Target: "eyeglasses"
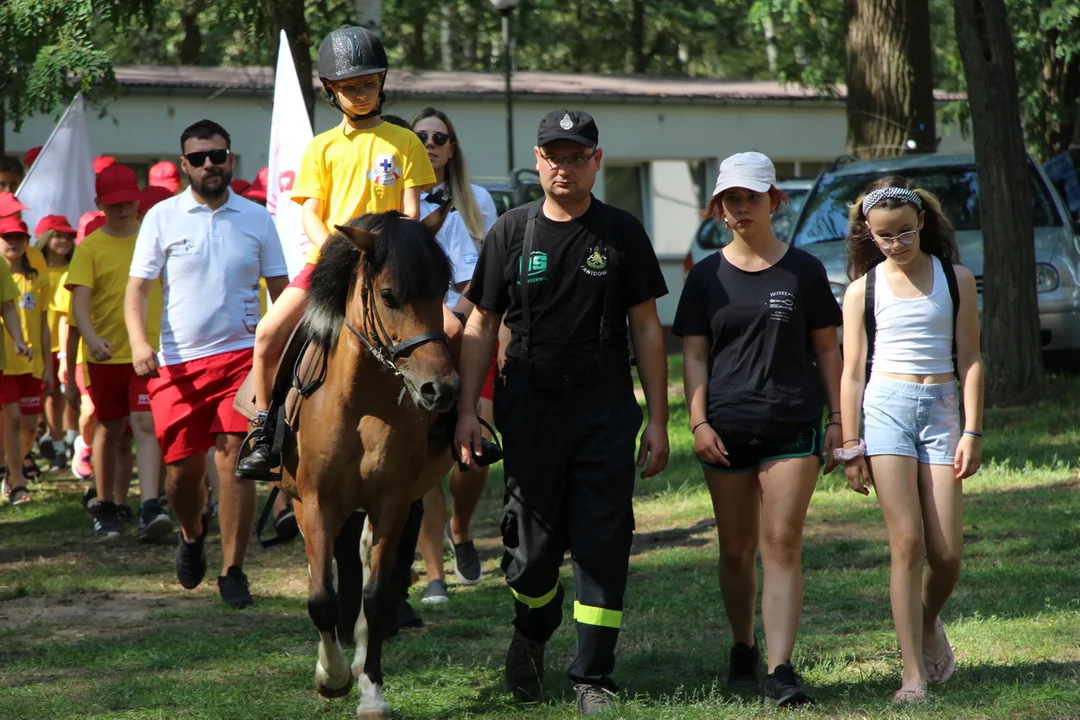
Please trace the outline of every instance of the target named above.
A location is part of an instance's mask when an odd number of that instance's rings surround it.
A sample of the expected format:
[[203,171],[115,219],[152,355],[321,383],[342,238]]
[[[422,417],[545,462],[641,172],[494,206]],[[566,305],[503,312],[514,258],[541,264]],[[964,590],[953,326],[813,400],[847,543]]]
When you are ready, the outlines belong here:
[[418,131],[416,134],[422,143],[426,145],[430,137],[435,146],[439,147],[443,147],[450,141],[450,137],[447,133],[437,132],[429,133],[426,131]]
[[552,169],[558,169],[564,166],[576,169],[581,167],[588,161],[596,157],[597,151],[593,151],[592,153],[587,155],[581,154],[565,157],[541,155],[541,157],[548,165]]
[[902,233],[894,237],[871,235],[876,243],[883,248],[889,248],[895,243],[899,243],[904,246],[908,246],[913,243],[919,230],[919,228]]
[[354,97],[368,96],[376,93],[380,91],[382,87],[381,80],[376,79],[360,83],[352,83],[334,84],[331,86],[333,90],[349,97]]
[[214,149],[207,151],[201,151],[189,153],[183,156],[192,167],[198,168],[203,166],[208,157],[213,165],[221,165],[226,163],[231,153],[229,149]]

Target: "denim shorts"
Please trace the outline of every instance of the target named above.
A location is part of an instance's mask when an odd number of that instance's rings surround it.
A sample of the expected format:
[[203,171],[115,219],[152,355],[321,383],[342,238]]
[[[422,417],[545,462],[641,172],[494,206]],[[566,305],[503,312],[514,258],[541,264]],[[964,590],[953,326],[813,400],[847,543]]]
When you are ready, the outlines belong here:
[[916,384],[872,374],[863,398],[864,434],[867,456],[884,455],[897,455],[917,458],[920,463],[938,465],[952,465],[956,449],[962,434],[959,405],[958,385],[956,381],[939,384]]

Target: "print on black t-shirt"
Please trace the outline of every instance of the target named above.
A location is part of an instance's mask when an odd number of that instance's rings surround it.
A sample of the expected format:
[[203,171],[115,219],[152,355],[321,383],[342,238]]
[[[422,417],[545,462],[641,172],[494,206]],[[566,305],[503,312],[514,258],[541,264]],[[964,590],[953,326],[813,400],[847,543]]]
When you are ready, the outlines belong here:
[[[616,290],[612,295],[610,348],[628,355],[626,309],[668,293],[650,238],[635,217],[619,209],[609,209],[594,197],[585,215],[567,222],[554,222],[538,212],[534,245],[528,265],[529,304],[532,323],[530,339],[530,360],[541,364],[576,366],[598,352],[601,317],[609,274],[614,267]],[[507,352],[508,359],[520,359],[520,335],[522,324],[520,273],[526,223],[530,207],[544,203],[540,200],[504,213],[490,231],[482,249],[467,296],[477,306],[496,313],[506,313],[506,323],[513,333]]]
[[706,336],[709,344],[708,419],[717,431],[738,431],[766,436],[786,435],[820,421],[824,399],[810,333],[814,330],[841,325],[842,317],[821,262],[801,249],[789,247],[782,258],[770,268],[755,272],[744,271],[729,263],[720,251],[696,264],[689,273],[678,306],[672,333],[678,336]]

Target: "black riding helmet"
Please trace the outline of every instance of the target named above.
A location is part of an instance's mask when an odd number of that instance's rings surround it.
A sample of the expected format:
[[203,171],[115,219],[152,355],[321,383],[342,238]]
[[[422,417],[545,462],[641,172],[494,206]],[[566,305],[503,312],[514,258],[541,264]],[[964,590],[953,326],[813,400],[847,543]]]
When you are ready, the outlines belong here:
[[[318,60],[319,76],[323,83],[328,101],[332,106],[344,112],[327,83],[368,75],[386,73],[388,66],[387,56],[381,41],[378,36],[362,27],[346,26],[333,31],[325,37],[319,47]],[[385,77],[380,88],[379,103],[373,111],[361,116],[348,116],[355,121],[378,115],[385,97],[383,90],[385,83]]]

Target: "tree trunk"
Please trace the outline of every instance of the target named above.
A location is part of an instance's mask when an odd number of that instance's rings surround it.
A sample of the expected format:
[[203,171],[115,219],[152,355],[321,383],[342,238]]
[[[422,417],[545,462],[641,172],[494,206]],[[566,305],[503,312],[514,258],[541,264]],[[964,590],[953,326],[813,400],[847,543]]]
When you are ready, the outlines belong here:
[[420,5],[415,7],[410,18],[411,30],[407,44],[405,61],[408,67],[415,69],[421,69],[425,67],[426,59],[426,46],[424,29],[427,21],[427,8]]
[[199,0],[187,0],[181,4],[180,17],[183,35],[179,50],[180,65],[198,65],[201,57],[202,45],[202,37],[199,25],[199,13],[201,12],[203,3]]
[[1033,209],[1028,180],[1031,172],[1026,154],[1021,121],[1013,42],[1003,0],[955,0],[955,27],[957,42],[967,81],[976,167],[979,179],[979,204],[984,246],[984,317],[994,321],[983,323],[987,394],[992,402],[1009,402],[1022,400],[1040,385],[1043,375],[1040,348],[1040,331],[1035,286]]
[[762,27],[765,43],[766,57],[770,74],[775,76],[778,65],[778,47],[773,20],[770,12],[765,12],[762,18]]
[[314,103],[315,95],[311,46],[311,39],[304,11],[304,0],[266,0],[266,7],[269,46],[271,50],[271,68],[276,67],[280,31],[284,30],[287,36],[296,69],[308,116],[314,126]]
[[454,70],[454,61],[455,51],[454,44],[453,23],[455,12],[455,4],[449,0],[444,0],[440,12],[440,32],[441,66],[442,70],[449,72]]
[[929,0],[845,0],[844,11],[847,28],[846,82],[847,86],[848,154],[865,159],[898,155],[907,152],[932,152],[937,150],[931,50]]
[[354,5],[357,25],[367,29],[381,36],[382,32],[381,20],[382,12],[382,0],[355,0]]
[[648,57],[646,53],[646,11],[645,0],[632,0],[632,11],[630,33],[632,56],[632,71],[636,74],[645,74],[648,66]]
[[1045,38],[1045,60],[1042,76],[1046,112],[1034,120],[1039,132],[1038,143],[1043,155],[1039,160],[1044,162],[1068,150],[1073,138],[1077,124],[1078,99],[1080,99],[1080,53],[1075,53],[1068,61],[1058,54],[1059,45],[1063,40],[1059,31],[1053,29]]

